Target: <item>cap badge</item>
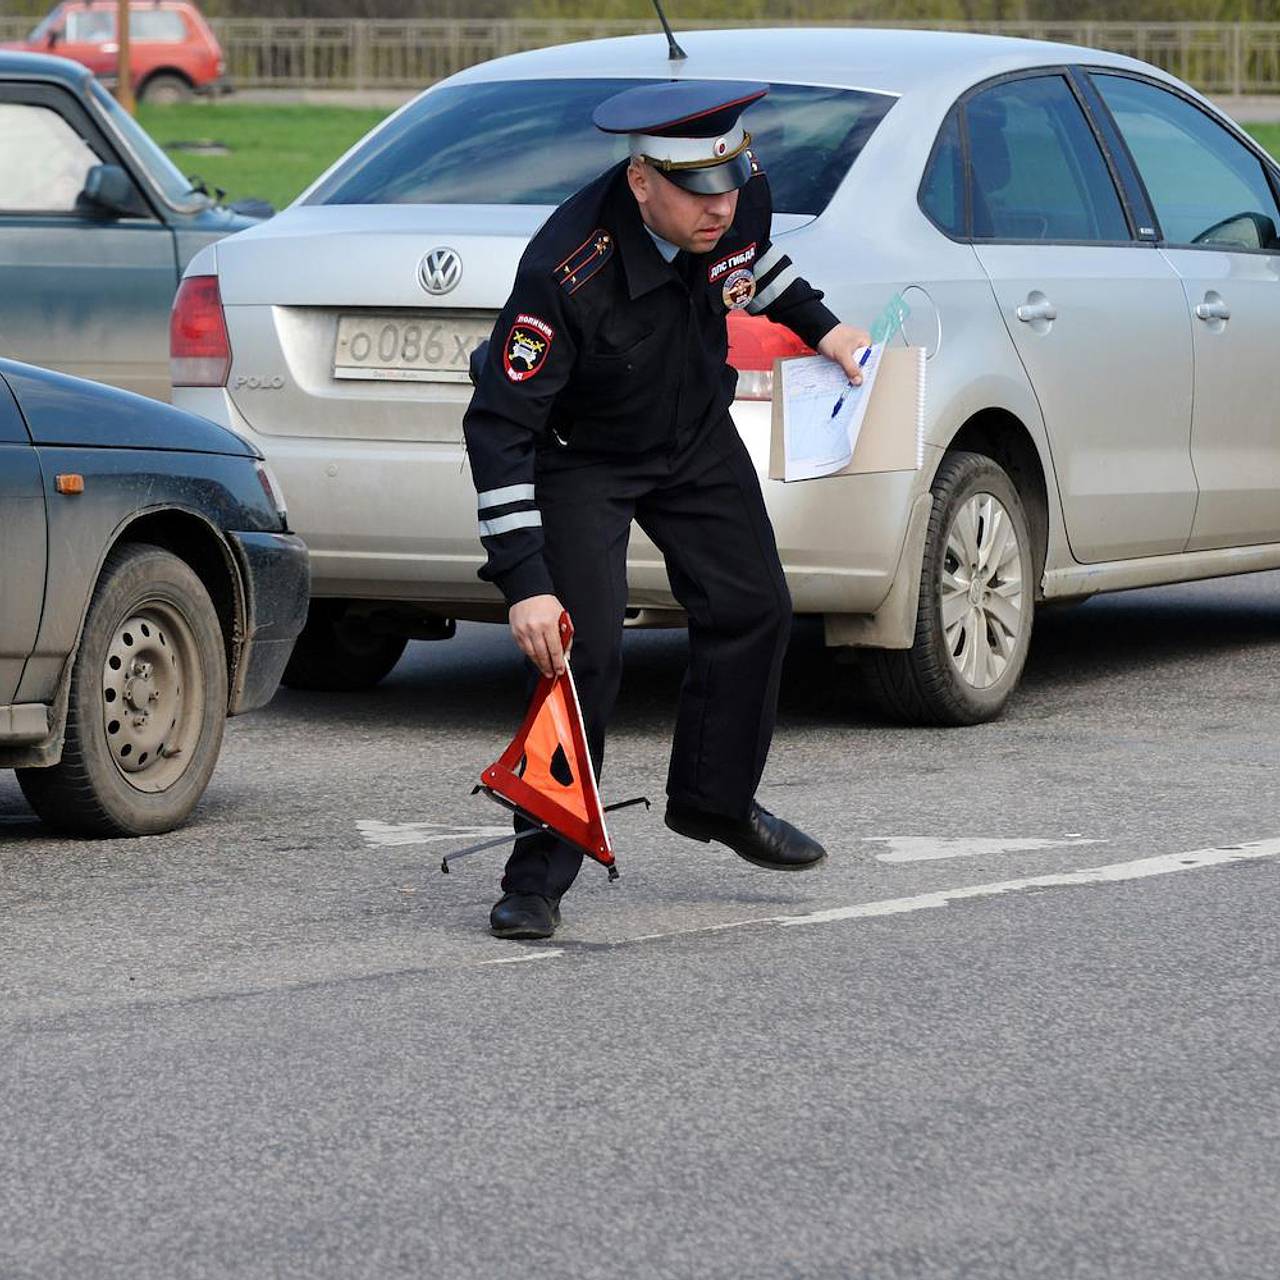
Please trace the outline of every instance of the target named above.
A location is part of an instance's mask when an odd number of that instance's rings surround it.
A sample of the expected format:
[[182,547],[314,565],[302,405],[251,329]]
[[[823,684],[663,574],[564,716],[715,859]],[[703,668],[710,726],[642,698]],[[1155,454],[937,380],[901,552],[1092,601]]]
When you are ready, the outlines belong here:
[[723,301],[729,310],[743,309],[752,301],[756,292],[756,280],[752,270],[745,268],[732,271],[725,279],[722,290]]
[[726,138],[721,137],[716,140],[713,146],[714,155],[718,158],[723,157],[729,149],[729,144]]

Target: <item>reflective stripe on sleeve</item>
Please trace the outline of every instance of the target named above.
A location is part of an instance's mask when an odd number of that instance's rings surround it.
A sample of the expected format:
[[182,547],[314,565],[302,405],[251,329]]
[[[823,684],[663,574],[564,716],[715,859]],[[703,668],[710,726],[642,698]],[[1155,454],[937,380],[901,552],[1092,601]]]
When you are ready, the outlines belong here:
[[480,510],[522,500],[533,500],[535,496],[535,485],[524,482],[486,491],[477,494],[478,506]]
[[778,245],[774,244],[753,264],[754,275],[759,279],[778,263],[783,256],[783,251]]
[[482,538],[504,534],[522,528],[542,526],[542,519],[539,510],[512,513],[492,520],[479,522],[479,533]]
[[748,305],[747,310],[753,314],[758,314],[766,308],[792,283],[796,280],[798,274],[794,266],[789,264],[777,273],[769,284],[759,291]]

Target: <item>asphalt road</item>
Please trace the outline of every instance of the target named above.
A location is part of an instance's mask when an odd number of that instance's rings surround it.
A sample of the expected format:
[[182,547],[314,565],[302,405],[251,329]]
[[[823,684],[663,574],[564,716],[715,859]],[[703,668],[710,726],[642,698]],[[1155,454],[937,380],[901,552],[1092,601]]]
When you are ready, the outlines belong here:
[[[502,630],[469,626],[448,644],[414,646],[382,688],[360,697],[281,694],[268,710],[230,725],[222,761],[193,826],[167,837],[99,845],[50,839],[28,813],[10,774],[0,778],[0,1277],[924,1277],[1267,1278],[1280,1269],[1280,1010],[1276,905],[1280,890],[1280,574],[1118,596],[1042,616],[1023,690],[1002,722],[969,730],[909,731],[879,723],[809,633],[793,645],[763,801],[827,841],[827,866],[803,877],[771,874],[665,833],[658,809],[617,814],[620,882],[588,865],[565,905],[566,927],[548,944],[499,943],[483,931],[502,857],[480,853],[443,878],[437,858],[503,818],[469,786],[510,735],[520,711],[520,668]],[[628,637],[628,670],[605,777],[606,798],[660,794],[684,637],[645,632]]]

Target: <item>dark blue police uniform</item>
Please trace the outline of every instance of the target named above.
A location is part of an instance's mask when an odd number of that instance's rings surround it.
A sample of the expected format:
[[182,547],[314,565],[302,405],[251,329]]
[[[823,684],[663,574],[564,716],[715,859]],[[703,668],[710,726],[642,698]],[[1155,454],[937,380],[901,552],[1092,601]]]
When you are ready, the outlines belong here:
[[[674,594],[689,617],[690,662],[680,696],[667,788],[673,805],[739,820],[747,814],[764,766],[773,728],[780,671],[790,625],[790,599],[754,467],[729,417],[737,374],[727,363],[726,314],[739,307],[784,324],[813,347],[838,321],[769,236],[772,211],[768,182],[737,118],[764,86],[680,82],[629,91],[597,110],[600,127],[632,135],[632,152],[670,151],[677,159],[652,161],[665,176],[694,191],[740,190],[734,222],[707,254],[675,253],[645,227],[622,162],[561,204],[531,240],[479,368],[464,428],[479,505],[480,536],[488,557],[480,575],[500,587],[509,605],[542,593],[558,596],[574,622],[572,662],[595,768],[601,768],[606,726],[620,683],[628,534],[634,519],[662,552]],[[502,880],[507,894],[540,894],[555,904],[577,874],[582,855],[548,836],[519,841]]]

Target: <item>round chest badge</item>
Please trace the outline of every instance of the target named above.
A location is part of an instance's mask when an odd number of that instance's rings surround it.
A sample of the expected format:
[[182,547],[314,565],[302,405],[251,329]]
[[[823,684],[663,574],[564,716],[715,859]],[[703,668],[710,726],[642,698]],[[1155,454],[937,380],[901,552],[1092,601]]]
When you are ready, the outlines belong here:
[[752,270],[743,268],[731,272],[725,279],[722,290],[723,301],[729,310],[745,308],[756,294],[756,281]]

